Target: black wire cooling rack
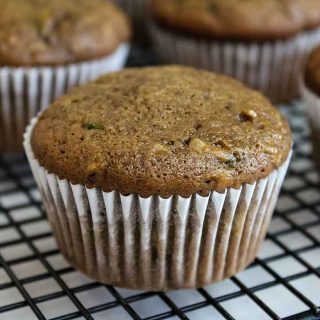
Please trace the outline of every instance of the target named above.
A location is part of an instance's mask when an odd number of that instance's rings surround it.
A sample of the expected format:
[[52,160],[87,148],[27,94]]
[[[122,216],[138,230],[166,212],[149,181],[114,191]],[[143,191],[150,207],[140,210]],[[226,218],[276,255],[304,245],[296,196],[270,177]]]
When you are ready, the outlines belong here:
[[[0,156],[0,320],[73,319],[123,320],[136,319],[186,319],[197,320],[244,319],[320,319],[320,182],[311,158],[311,145],[309,139],[309,130],[305,120],[301,103],[297,101],[291,105],[280,107],[290,121],[294,133],[295,151],[292,163],[266,240],[255,262],[245,271],[228,280],[197,290],[187,290],[164,293],[141,292],[116,288],[99,284],[73,269],[63,258],[58,250],[41,205],[39,194],[25,158],[21,156]],[[156,60],[142,50],[136,48],[132,54],[130,65],[154,64]]]

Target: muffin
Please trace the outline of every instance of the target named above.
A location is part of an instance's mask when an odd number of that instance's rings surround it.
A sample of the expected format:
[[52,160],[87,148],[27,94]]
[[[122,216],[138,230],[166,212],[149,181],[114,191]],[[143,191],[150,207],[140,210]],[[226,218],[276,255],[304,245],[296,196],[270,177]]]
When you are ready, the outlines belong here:
[[286,102],[296,97],[298,90],[298,79],[306,57],[310,51],[320,41],[320,0],[249,0],[245,1],[231,0],[170,0],[166,1],[158,0],[151,0],[151,32],[155,48],[162,59],[167,62],[189,65],[214,71],[234,77],[253,88],[263,92],[274,102]]
[[290,158],[292,141],[289,127],[282,115],[260,94],[227,77],[185,67],[172,66],[127,70],[102,77],[94,82],[78,88],[54,102],[50,108],[33,120],[25,135],[25,150],[42,194],[46,210],[62,253],[73,266],[103,283],[130,288],[156,291],[183,288],[195,288],[229,277],[244,268],[253,261],[265,235]]
[[305,74],[302,83],[302,88],[301,90],[303,99],[305,103],[307,113],[310,125],[311,130],[311,134],[313,145],[313,151],[315,162],[320,170],[320,147],[319,143],[320,139],[320,47],[317,47],[311,54],[307,62]]
[[132,19],[135,30],[134,37],[136,41],[143,43],[147,43],[148,41],[148,35],[146,23],[146,7],[149,2],[149,0],[113,0],[115,3],[122,7],[125,11],[130,17]]
[[113,4],[97,0],[47,0],[0,0],[0,102],[0,152],[22,151],[22,137],[26,126],[31,118],[41,109],[48,106],[54,99],[66,92],[69,88],[96,78],[102,74],[121,69],[125,62],[128,52],[128,43],[130,36],[130,28],[128,19],[122,11]]

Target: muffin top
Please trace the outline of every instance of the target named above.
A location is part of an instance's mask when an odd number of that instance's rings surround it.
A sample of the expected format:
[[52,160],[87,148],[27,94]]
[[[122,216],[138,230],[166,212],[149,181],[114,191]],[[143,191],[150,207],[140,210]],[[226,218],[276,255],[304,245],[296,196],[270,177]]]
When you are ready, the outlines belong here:
[[320,95],[320,47],[317,47],[311,54],[307,63],[305,75],[305,81],[307,86],[315,93],[319,95]]
[[103,0],[4,0],[0,0],[0,66],[30,66],[63,64],[94,59],[110,54],[118,47],[120,43],[128,41],[130,34],[130,28],[128,20],[124,13],[113,4]]
[[42,114],[33,130],[31,144],[35,156],[43,167],[62,178],[66,178],[75,184],[84,184],[90,187],[100,187],[107,192],[116,190],[124,194],[137,193],[144,197],[156,194],[166,197],[176,194],[186,197],[196,193],[204,195],[211,191],[222,191],[228,187],[238,188],[242,183],[250,183],[266,176],[285,161],[291,148],[291,135],[287,122],[280,113],[260,94],[227,77],[184,67],[171,66],[139,69],[130,69],[102,77],[96,81],[76,89],[56,101]]
[[175,30],[208,37],[239,40],[272,40],[289,37],[305,30],[314,28],[320,25],[320,0],[165,0],[152,0],[152,11],[155,17],[166,26]]

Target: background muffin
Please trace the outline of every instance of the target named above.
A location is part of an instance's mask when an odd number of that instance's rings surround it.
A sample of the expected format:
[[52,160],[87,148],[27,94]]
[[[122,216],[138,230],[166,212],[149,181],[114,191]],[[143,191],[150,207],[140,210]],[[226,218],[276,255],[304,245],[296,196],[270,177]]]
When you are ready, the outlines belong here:
[[47,106],[54,98],[62,94],[69,88],[75,85],[83,83],[103,73],[120,69],[124,64],[128,51],[128,42],[130,35],[130,29],[128,21],[124,13],[113,4],[97,0],[71,0],[67,1],[57,0],[48,1],[42,0],[0,0],[0,86],[1,90],[0,107],[1,118],[0,133],[0,151],[13,151],[22,147],[22,135],[28,120],[42,108]]
[[320,22],[320,2],[316,0],[266,0],[262,1],[252,0],[245,1],[225,0],[184,0],[180,1],[170,0],[166,1],[152,0],[152,38],[160,55],[165,61],[190,65],[221,72],[234,77],[254,88],[262,91],[276,102],[288,101],[296,96],[298,87],[298,79],[306,57],[312,48],[319,42],[320,36],[319,28]]
[[75,90],[58,100],[28,128],[25,138],[25,149],[44,198],[46,209],[62,252],[73,265],[102,282],[119,286],[149,290],[163,290],[186,287],[197,287],[228,277],[247,266],[254,258],[266,231],[288,164],[292,142],[288,124],[278,111],[261,95],[226,77],[182,67],[161,67],[159,68],[131,69],[107,76]]
[[320,46],[313,51],[308,60],[305,73],[304,78],[302,82],[302,90],[301,90],[305,103],[310,125],[312,137],[313,144],[314,156],[317,165],[320,170],[320,167],[320,106]]

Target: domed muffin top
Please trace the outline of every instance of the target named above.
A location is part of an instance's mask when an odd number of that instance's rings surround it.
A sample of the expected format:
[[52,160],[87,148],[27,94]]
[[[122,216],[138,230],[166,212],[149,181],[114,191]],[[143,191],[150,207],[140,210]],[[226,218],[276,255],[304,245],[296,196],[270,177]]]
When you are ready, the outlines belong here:
[[98,58],[111,53],[118,47],[120,43],[128,41],[130,34],[130,27],[126,15],[113,4],[102,0],[4,0],[0,0],[0,66],[31,66],[64,64]]
[[66,178],[75,184],[84,184],[90,187],[100,187],[107,192],[116,190],[124,194],[137,193],[144,197],[156,194],[166,197],[175,194],[186,196],[197,193],[204,195],[211,191],[222,191],[228,187],[238,188],[242,183],[250,183],[265,177],[286,160],[292,144],[290,130],[285,119],[262,95],[245,87],[238,82],[229,78],[204,71],[183,67],[171,66],[127,70],[102,77],[96,81],[76,89],[56,101],[42,114],[33,130],[31,144],[35,156],[43,167],[62,178]]
[[190,33],[196,35],[206,36],[216,38],[243,40],[273,40],[281,38],[286,38],[305,30],[314,28],[320,25],[320,0],[165,0],[152,0],[152,11],[155,17],[165,25],[179,31]]
[[320,95],[320,47],[317,47],[311,54],[307,62],[307,65],[305,75],[305,81],[308,87],[315,93],[319,95]]

